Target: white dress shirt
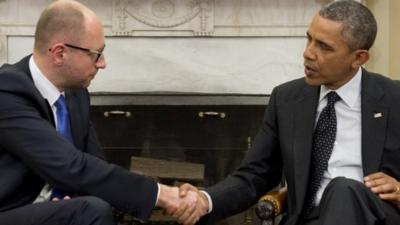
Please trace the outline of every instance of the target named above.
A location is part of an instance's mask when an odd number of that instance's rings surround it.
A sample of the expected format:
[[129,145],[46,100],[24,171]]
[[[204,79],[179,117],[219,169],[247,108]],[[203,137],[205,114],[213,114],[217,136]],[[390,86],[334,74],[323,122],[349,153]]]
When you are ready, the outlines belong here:
[[55,87],[53,83],[46,78],[40,70],[34,61],[33,56],[31,56],[29,62],[29,66],[32,77],[34,84],[39,91],[43,97],[43,98],[47,100],[51,107],[55,119],[55,123],[57,123],[57,117],[55,103],[59,97],[62,93]]
[[[335,107],[337,122],[337,133],[332,154],[328,162],[328,169],[324,173],[321,183],[321,186],[317,193],[315,204],[319,205],[323,192],[330,181],[334,178],[340,176],[353,179],[362,182],[363,180],[362,160],[361,149],[361,84],[362,70],[360,68],[354,77],[344,85],[335,91],[341,97],[340,101],[336,102]],[[316,121],[317,121],[322,110],[327,104],[326,94],[331,91],[326,86],[321,86],[319,102]]]

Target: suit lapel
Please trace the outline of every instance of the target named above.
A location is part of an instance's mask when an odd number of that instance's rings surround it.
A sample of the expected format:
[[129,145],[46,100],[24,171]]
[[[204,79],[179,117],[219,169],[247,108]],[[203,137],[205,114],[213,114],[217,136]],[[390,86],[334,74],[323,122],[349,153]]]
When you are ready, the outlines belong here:
[[[31,96],[34,101],[38,106],[37,108],[44,119],[48,120],[55,128],[55,124],[53,112],[52,113],[51,107],[47,100],[43,98],[43,97],[39,91],[34,84],[33,81],[29,66],[29,62],[30,58],[33,55],[29,55],[25,57],[22,60],[15,64],[16,67],[23,72],[22,74],[28,79],[26,83],[20,83],[21,86],[9,85],[9,88],[12,88],[14,92],[16,90],[21,91],[21,93],[26,93],[27,96]],[[24,85],[29,83],[29,86]]]
[[[5,90],[11,89],[13,91],[18,90],[24,93],[28,96],[32,96],[33,101],[39,106],[37,108],[44,119],[45,118],[47,120],[55,127],[54,115],[50,105],[47,100],[43,98],[38,89],[34,85],[32,77],[29,66],[29,60],[32,55],[29,55],[14,65],[22,72],[24,72],[20,74],[24,76],[27,82],[16,83],[16,85],[11,85],[5,86]],[[77,97],[73,91],[66,91],[66,96],[67,107],[69,111],[71,130],[75,146],[79,148],[83,146],[83,142],[81,138],[78,138],[84,136],[81,134],[82,130],[82,121],[80,115],[80,108],[78,104]],[[26,87],[28,83],[29,87]]]
[[388,106],[385,105],[383,100],[384,96],[383,90],[372,81],[370,76],[367,71],[363,70],[362,85],[362,155],[363,171],[365,175],[378,171],[381,159],[385,137],[386,137],[386,130],[388,111]]
[[302,207],[306,193],[311,158],[312,142],[315,119],[319,96],[319,87],[313,87],[306,85],[302,95],[296,100],[294,114],[294,129],[295,131],[293,147],[294,163],[294,179],[296,195],[297,208],[299,211]]

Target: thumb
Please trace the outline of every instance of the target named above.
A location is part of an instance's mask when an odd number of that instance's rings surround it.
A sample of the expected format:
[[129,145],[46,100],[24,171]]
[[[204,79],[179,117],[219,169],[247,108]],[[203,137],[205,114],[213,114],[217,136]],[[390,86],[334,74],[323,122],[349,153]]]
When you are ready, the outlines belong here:
[[188,183],[186,183],[182,185],[179,188],[179,197],[183,197],[182,198],[186,196],[189,191],[191,191],[198,192],[198,188]]

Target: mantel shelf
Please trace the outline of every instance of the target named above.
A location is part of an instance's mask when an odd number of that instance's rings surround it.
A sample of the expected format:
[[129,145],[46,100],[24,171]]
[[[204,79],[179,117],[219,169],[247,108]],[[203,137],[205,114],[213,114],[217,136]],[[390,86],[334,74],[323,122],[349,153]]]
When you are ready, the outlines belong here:
[[224,94],[202,93],[190,93],[168,92],[140,92],[126,93],[104,92],[91,92],[91,104],[94,105],[266,105],[269,99],[269,95],[258,95],[236,94]]

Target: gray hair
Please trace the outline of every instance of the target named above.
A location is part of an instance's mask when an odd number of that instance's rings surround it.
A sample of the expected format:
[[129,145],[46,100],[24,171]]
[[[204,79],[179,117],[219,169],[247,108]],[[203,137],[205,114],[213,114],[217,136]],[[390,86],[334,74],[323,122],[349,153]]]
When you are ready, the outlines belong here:
[[319,11],[319,15],[324,18],[334,21],[341,22],[343,23],[343,27],[342,34],[344,40],[352,50],[360,49],[369,50],[373,44],[375,40],[377,32],[377,24],[373,14],[367,7],[358,2],[351,0],[342,0],[340,1],[335,1],[325,6]]

